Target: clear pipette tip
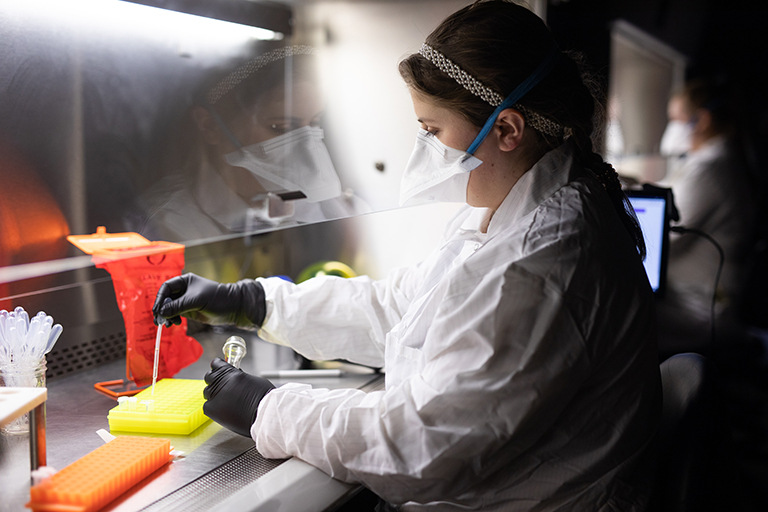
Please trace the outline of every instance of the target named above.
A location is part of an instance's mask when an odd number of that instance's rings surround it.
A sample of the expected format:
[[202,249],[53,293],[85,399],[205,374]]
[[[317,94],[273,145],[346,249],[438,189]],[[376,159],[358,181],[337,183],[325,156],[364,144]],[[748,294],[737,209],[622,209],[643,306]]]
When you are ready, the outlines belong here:
[[157,331],[155,347],[154,355],[153,374],[151,393],[152,397],[154,394],[154,390],[157,378],[158,373],[159,359],[159,355],[160,343],[162,334],[163,322],[158,325]]
[[[160,344],[162,332],[162,328],[165,322],[165,319],[159,318],[163,321],[158,322],[158,326],[156,338],[154,357],[153,372],[153,378],[151,392],[152,397],[153,395],[158,373]],[[171,301],[170,297],[166,297],[163,303],[163,306]]]

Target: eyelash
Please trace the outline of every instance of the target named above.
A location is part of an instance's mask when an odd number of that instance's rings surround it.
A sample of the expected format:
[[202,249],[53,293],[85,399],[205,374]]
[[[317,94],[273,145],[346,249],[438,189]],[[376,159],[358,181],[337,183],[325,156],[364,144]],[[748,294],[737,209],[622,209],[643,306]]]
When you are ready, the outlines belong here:
[[[269,127],[272,131],[278,134],[284,134],[288,132],[299,128],[300,127],[291,124],[285,125],[273,124]],[[320,126],[320,120],[312,120],[308,126],[315,127]]]

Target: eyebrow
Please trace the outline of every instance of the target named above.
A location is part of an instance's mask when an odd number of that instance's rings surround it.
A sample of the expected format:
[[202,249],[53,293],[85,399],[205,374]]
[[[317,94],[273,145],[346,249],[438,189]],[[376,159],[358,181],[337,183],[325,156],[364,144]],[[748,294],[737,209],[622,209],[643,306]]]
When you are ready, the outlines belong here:
[[417,122],[422,123],[430,123],[435,121],[433,119],[421,118],[417,118]]

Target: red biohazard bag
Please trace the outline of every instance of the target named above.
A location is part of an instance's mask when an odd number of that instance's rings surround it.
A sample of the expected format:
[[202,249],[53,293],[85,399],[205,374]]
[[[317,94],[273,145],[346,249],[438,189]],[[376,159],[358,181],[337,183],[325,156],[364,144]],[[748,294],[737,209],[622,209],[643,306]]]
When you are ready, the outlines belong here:
[[[153,320],[152,308],[158,290],[162,283],[171,278],[180,275],[184,267],[184,245],[168,242],[151,242],[135,233],[106,233],[105,228],[99,227],[94,235],[71,236],[67,239],[85,252],[92,254],[96,266],[107,270],[111,275],[118,305],[124,320],[126,332],[126,379],[136,384],[116,391],[112,388],[121,385],[122,381],[110,381],[96,384],[97,389],[112,396],[119,396],[133,394],[152,382],[155,344],[157,329]],[[196,340],[186,334],[187,320],[183,318],[180,326],[163,327],[159,355],[158,379],[174,376],[183,368],[197,361],[202,354],[203,348]]]

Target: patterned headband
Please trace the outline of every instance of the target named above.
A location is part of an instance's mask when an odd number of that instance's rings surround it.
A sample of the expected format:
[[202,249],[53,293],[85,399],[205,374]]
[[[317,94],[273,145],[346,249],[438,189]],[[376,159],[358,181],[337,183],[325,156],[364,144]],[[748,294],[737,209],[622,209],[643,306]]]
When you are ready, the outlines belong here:
[[244,64],[234,71],[226,76],[206,93],[206,100],[208,104],[213,105],[240,83],[258,70],[270,63],[296,55],[317,55],[318,51],[316,48],[305,45],[294,45],[276,49],[268,52]]
[[[504,101],[504,97],[483,84],[441,53],[425,43],[421,48],[418,53],[431,62],[439,69],[452,78],[468,91],[492,106],[496,107]],[[555,137],[563,136],[563,128],[557,123],[516,103],[513,107],[521,112],[530,126],[540,132]]]

